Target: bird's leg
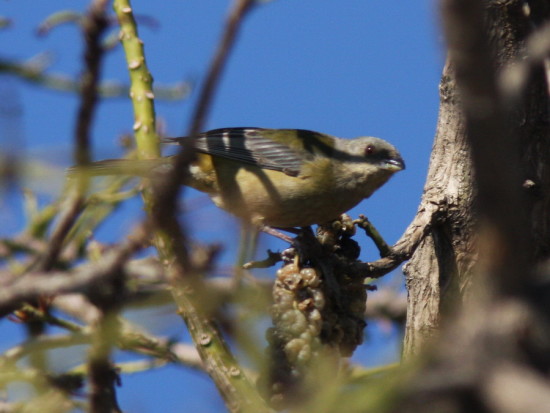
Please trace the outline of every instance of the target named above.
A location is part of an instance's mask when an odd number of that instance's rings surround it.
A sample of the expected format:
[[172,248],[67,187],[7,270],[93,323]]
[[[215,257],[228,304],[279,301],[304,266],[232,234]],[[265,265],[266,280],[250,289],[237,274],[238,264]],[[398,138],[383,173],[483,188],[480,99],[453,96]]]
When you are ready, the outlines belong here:
[[[290,232],[294,234],[300,234],[303,229],[291,228],[276,228],[264,225],[257,225],[258,230],[274,236],[292,245],[281,253],[275,253],[269,250],[268,251],[268,258],[260,261],[253,261],[245,263],[241,266],[245,269],[258,268],[266,268],[275,265],[278,261],[283,261],[287,262],[293,259],[295,252],[294,246],[296,239],[280,232],[282,230]],[[288,257],[292,256],[292,258]]]
[[[275,227],[275,229],[284,231],[289,232],[293,234],[297,235],[301,234],[304,229],[303,227],[301,228],[288,227],[282,228],[284,227]],[[309,228],[308,226],[307,228]]]
[[[295,239],[279,231],[279,229],[272,227],[264,225],[263,225],[259,227],[260,231],[261,231],[276,237],[291,244],[293,243],[294,240]],[[299,233],[299,231],[293,228],[279,228],[282,230],[297,234]]]

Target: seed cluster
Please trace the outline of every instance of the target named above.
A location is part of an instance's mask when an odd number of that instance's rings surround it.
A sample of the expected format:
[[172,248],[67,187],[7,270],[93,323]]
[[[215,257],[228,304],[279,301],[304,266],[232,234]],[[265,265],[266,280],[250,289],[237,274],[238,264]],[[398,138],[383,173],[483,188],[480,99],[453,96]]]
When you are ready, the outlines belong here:
[[325,305],[324,294],[321,287],[321,279],[316,268],[306,268],[300,269],[296,263],[292,262],[278,270],[273,292],[274,303],[272,309],[273,327],[269,329],[267,333],[270,355],[269,359],[271,364],[268,374],[266,391],[274,407],[278,407],[300,388],[299,384],[307,370],[308,365],[318,356],[321,348],[321,334],[323,325],[322,312]]
[[[317,238],[311,237],[320,247],[316,250],[317,257],[307,257],[294,251],[287,255],[286,264],[278,270],[273,290],[273,304],[272,311],[273,327],[268,330],[269,354],[270,365],[268,373],[263,376],[260,382],[273,406],[277,408],[285,408],[290,401],[299,399],[307,391],[304,384],[314,385],[315,379],[311,377],[320,365],[326,365],[326,359],[335,359],[350,356],[358,345],[363,342],[364,318],[366,302],[366,289],[362,277],[352,276],[350,271],[346,271],[346,262],[354,261],[358,258],[359,246],[340,227],[335,231],[326,231]],[[337,374],[338,366],[336,362],[332,373]]]

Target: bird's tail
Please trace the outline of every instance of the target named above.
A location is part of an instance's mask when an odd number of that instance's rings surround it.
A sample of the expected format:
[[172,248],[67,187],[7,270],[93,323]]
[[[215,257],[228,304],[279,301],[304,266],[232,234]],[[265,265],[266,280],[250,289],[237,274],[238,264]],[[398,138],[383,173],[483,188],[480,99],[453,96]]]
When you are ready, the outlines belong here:
[[170,170],[173,165],[167,157],[147,160],[127,159],[110,159],[94,162],[86,166],[75,166],[68,169],[68,175],[71,176],[78,172],[85,173],[91,176],[129,175],[131,176],[146,177],[154,173],[161,173]]
[[162,144],[181,144],[182,140],[186,138],[184,137],[164,137],[160,140]]

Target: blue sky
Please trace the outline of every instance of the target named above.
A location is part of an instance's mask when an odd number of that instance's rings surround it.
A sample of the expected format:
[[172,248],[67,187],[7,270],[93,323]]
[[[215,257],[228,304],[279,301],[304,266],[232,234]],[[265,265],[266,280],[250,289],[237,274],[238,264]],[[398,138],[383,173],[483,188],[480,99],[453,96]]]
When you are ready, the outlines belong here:
[[[391,244],[398,239],[416,212],[426,174],[438,111],[438,85],[444,54],[437,25],[437,11],[433,0],[408,1],[354,0],[274,0],[259,7],[249,15],[221,83],[206,127],[249,126],[310,129],[343,137],[369,135],[384,138],[400,149],[408,168],[399,173],[383,188],[351,212],[353,216],[364,212]],[[148,64],[157,84],[168,84],[188,80],[199,86],[218,39],[229,2],[218,0],[187,0],[157,1],[132,1],[135,13],[152,16],[160,23],[158,28],[140,27],[140,35],[143,40]],[[70,158],[77,98],[70,94],[41,89],[12,77],[0,76],[0,92],[4,97],[2,107],[20,106],[23,112],[13,120],[0,115],[0,146],[17,149],[29,159],[36,159],[53,167],[55,172],[23,183],[39,194],[44,202],[60,190],[64,168],[72,163]],[[88,2],[71,0],[0,0],[0,15],[13,19],[12,27],[0,32],[1,57],[25,61],[46,50],[52,60],[49,72],[76,76],[82,68],[80,31],[73,25],[63,25],[40,39],[34,35],[36,27],[46,17],[59,9],[84,10]],[[220,411],[222,404],[206,376],[170,367],[146,374],[124,377],[120,395],[121,404],[130,412],[177,411],[184,406],[202,412]],[[117,140],[122,133],[131,132],[133,117],[129,100],[118,98],[101,101],[93,130],[93,152],[96,159],[119,156]],[[188,221],[196,237],[205,241],[225,241],[238,233],[238,226],[233,219],[216,210],[203,196],[187,190],[185,194],[191,201]],[[398,350],[396,339],[374,323],[367,328],[369,339],[355,358],[368,365],[376,365],[395,358]],[[187,130],[193,105],[197,95],[195,90],[189,99],[179,102],[156,102],[156,111],[171,136],[182,135]],[[21,197],[18,188],[1,193],[0,214],[6,218],[0,236],[4,236],[22,229]],[[97,235],[100,240],[111,241],[126,233],[141,213],[140,205],[135,201],[124,207]],[[148,317],[148,327],[159,333],[181,335],[182,324],[166,310]],[[127,81],[122,49],[118,48],[107,56],[103,76],[105,80]],[[18,329],[4,320],[0,324],[3,331],[0,349],[13,344],[18,336]],[[226,242],[220,265],[231,265],[235,256],[234,242]],[[371,243],[360,236],[364,260],[377,258]],[[277,241],[263,238],[261,249],[284,247]]]

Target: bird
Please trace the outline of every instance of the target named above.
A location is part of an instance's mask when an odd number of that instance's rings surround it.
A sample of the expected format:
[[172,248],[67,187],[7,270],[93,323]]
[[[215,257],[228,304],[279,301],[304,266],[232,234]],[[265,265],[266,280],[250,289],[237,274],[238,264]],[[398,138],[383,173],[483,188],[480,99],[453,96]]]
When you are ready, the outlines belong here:
[[[196,160],[189,165],[187,175],[182,183],[209,195],[214,204],[248,223],[261,228],[267,227],[284,229],[323,224],[336,219],[365,199],[369,197],[398,171],[405,169],[405,163],[398,150],[387,141],[374,137],[361,137],[346,139],[304,129],[275,129],[251,127],[232,127],[215,129],[198,134],[193,141],[197,153]],[[170,170],[174,157],[162,157],[157,159],[132,160],[128,159],[112,159],[94,162],[86,166],[91,175],[127,174],[144,176]],[[189,137],[162,138],[163,143],[183,145]]]

